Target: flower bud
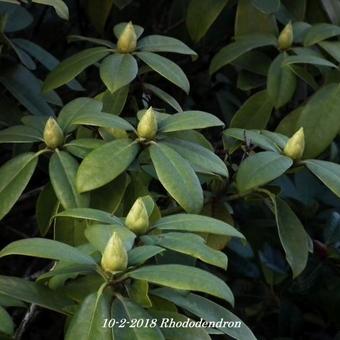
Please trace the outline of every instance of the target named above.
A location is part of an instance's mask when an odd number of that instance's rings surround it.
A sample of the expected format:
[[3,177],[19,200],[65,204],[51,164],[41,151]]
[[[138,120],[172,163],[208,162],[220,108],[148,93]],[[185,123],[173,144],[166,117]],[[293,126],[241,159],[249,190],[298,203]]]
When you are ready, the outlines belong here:
[[291,47],[293,43],[293,28],[291,22],[289,22],[284,28],[281,32],[278,39],[278,43],[279,47],[281,50],[285,50]]
[[125,26],[125,27],[120,36],[119,37],[117,44],[118,51],[122,53],[129,53],[133,52],[136,48],[137,40],[137,36],[133,25],[131,21]]
[[288,141],[283,151],[284,155],[288,156],[294,160],[298,160],[302,158],[305,146],[304,130],[303,130],[302,126]]
[[105,272],[113,273],[119,271],[124,271],[127,267],[128,261],[128,257],[127,252],[122,241],[116,232],[114,232],[107,244],[103,253],[101,261],[101,265]]
[[157,132],[158,126],[155,112],[151,106],[148,110],[146,110],[139,123],[137,127],[137,133],[139,137],[147,139],[151,139],[154,138]]
[[147,209],[142,198],[138,198],[133,205],[128,214],[125,221],[125,225],[133,232],[137,234],[143,234],[148,230],[149,226],[149,217]]
[[64,134],[56,120],[52,117],[50,117],[46,122],[43,134],[44,141],[47,146],[52,149],[54,149],[60,146],[64,143]]

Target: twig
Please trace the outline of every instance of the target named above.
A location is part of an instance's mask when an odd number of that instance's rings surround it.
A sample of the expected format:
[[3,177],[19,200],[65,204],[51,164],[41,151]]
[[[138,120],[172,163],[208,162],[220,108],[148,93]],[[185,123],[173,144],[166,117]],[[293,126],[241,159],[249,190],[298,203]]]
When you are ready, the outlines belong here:
[[31,304],[29,308],[16,331],[14,339],[19,340],[24,339],[24,334],[29,324],[33,320],[37,313],[37,305],[33,304]]

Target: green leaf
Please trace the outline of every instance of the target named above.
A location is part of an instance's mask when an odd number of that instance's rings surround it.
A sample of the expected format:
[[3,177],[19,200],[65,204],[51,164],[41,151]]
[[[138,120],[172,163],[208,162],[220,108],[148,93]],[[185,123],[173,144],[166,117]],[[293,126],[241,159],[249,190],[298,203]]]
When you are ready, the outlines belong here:
[[340,42],[336,41],[322,41],[324,42],[319,42],[320,47],[321,47],[338,62],[340,62]]
[[[304,158],[314,158],[324,151],[331,143],[338,133],[340,126],[339,113],[338,108],[340,104],[340,86],[337,84],[330,84],[319,89],[307,103],[302,110],[296,122],[294,132],[298,130],[300,127],[304,127],[305,141],[306,145],[304,154]],[[320,112],[322,112],[322,119],[320,119]]]
[[1,167],[0,168],[0,220],[9,212],[15,203],[19,198],[24,190],[33,174],[38,162],[38,157],[33,153],[24,153],[10,160]]
[[136,304],[145,308],[149,308],[152,307],[152,302],[149,297],[148,295],[149,291],[149,285],[147,281],[139,280],[134,280],[133,282],[128,289],[128,294],[130,299]]
[[56,196],[51,183],[48,183],[44,188],[39,195],[36,205],[36,218],[38,227],[41,235],[44,236],[46,235],[52,223],[54,214],[56,214],[60,205],[60,204]]
[[132,278],[143,280],[156,284],[172,288],[186,290],[197,291],[209,294],[225,300],[232,305],[234,304],[234,297],[229,287],[220,279],[209,272],[193,267],[181,265],[170,264],[168,265],[163,265],[145,266],[143,267],[128,273],[127,275]]
[[110,298],[102,293],[102,287],[97,293],[93,293],[89,295],[84,299],[75,315],[72,318],[67,329],[65,336],[65,340],[73,340],[77,339],[82,340],[94,340],[92,339],[108,340],[112,339],[110,327],[103,327],[104,321],[106,319],[110,319]]
[[292,71],[301,79],[306,83],[314,90],[316,91],[317,90],[319,86],[317,82],[315,80],[312,74],[306,70],[306,69],[303,65],[301,66],[294,64],[293,64],[289,66]]
[[298,55],[294,56],[289,56],[283,61],[283,65],[302,64],[310,64],[319,66],[323,66],[337,68],[335,64],[331,62],[326,59],[314,56],[306,55]]
[[220,251],[211,248],[205,244],[205,240],[201,237],[195,234],[187,233],[171,232],[159,235],[142,236],[142,240],[147,244],[153,244],[158,245],[165,248],[191,256],[209,264],[214,265],[223,269],[226,270],[228,260],[226,255]]
[[[70,42],[77,42],[81,41],[88,42],[98,45],[105,46],[109,48],[113,48],[117,47],[111,42],[109,40],[96,38],[89,37],[78,35],[69,35],[67,36],[67,40],[70,44]],[[110,1],[112,0],[107,0]]]
[[30,303],[36,304],[42,307],[61,313],[65,314],[69,314],[70,309],[74,306],[74,302],[63,294],[59,293],[37,283],[33,282],[23,279],[15,277],[5,276],[0,276],[0,294],[7,296],[16,298],[16,299]]
[[247,144],[253,144],[262,148],[262,149],[276,152],[280,152],[280,148],[271,139],[264,135],[259,131],[253,130],[248,130],[235,128],[231,128],[226,130],[222,133],[226,136],[229,136],[234,138]]
[[135,247],[128,252],[128,260],[129,266],[135,266],[140,265],[147,261],[149,259],[165,251],[166,250],[162,248],[157,246],[151,245],[143,245],[145,246],[141,246]]
[[186,323],[182,326],[170,327],[170,320],[183,323],[189,321],[187,320],[194,321],[185,315],[177,313],[178,312],[164,311],[165,310],[160,311],[152,309],[151,312],[152,316],[156,318],[159,325],[162,325],[163,321],[163,327],[160,327],[162,332],[167,339],[173,339],[190,340],[194,339],[205,340],[212,340],[208,333],[206,329],[202,327],[185,327]]
[[133,246],[136,235],[127,228],[121,224],[109,225],[93,224],[95,225],[90,225],[86,228],[85,232],[85,236],[94,247],[102,253],[103,253],[108,241],[111,237],[114,231],[116,232],[123,242],[128,252]]
[[321,41],[340,35],[340,27],[338,26],[326,23],[319,23],[321,24],[316,24],[312,26],[311,27],[307,32],[304,38],[304,46],[310,46],[318,43]]
[[15,326],[13,321],[11,317],[6,310],[1,305],[0,307],[0,333],[3,333],[7,335],[13,335]]
[[152,291],[152,294],[174,303],[178,306],[199,317],[207,321],[213,321],[217,322],[222,320],[240,323],[240,328],[236,327],[217,327],[219,330],[235,339],[242,340],[256,340],[256,338],[249,328],[238,317],[228,310],[212,301],[203,297],[192,293],[182,292],[166,288],[159,288]]
[[262,12],[269,14],[277,12],[279,10],[280,6],[281,5],[280,0],[252,0],[252,3],[254,7],[255,7]]
[[66,144],[64,144],[65,149],[70,153],[75,156],[79,158],[85,158],[90,152],[106,143],[104,141],[100,139],[88,138],[80,138],[78,139],[73,140]]
[[108,128],[116,128],[125,130],[130,131],[135,131],[134,127],[124,119],[118,116],[107,113],[102,112],[96,115],[92,113],[84,113],[77,116],[71,121],[71,124],[76,125],[83,125],[96,126]]
[[68,20],[69,18],[69,12],[68,8],[65,3],[61,0],[33,0],[31,1],[35,3],[42,4],[52,6],[55,10],[58,16],[63,19]]
[[181,112],[183,111],[180,105],[175,98],[168,94],[168,93],[153,85],[152,84],[144,83],[143,85],[145,89],[149,90],[151,92],[176,110],[176,112]]
[[249,98],[240,108],[235,114],[232,119],[230,123],[230,128],[258,129],[262,129],[266,128],[270,118],[273,109],[273,105],[271,101],[268,96],[267,91],[263,90],[256,93]]
[[49,173],[50,179],[56,195],[64,208],[67,209],[81,207],[87,207],[89,203],[90,198],[88,194],[82,194],[77,192],[75,185],[76,178],[76,174],[78,169],[78,164],[76,160],[70,155],[66,152],[62,151],[56,151],[52,156],[50,160],[49,167]]
[[90,98],[81,97],[73,100],[66,104],[60,112],[57,120],[62,130],[66,133],[68,133],[76,129],[76,126],[72,126],[72,121],[78,117],[78,116],[87,114],[91,114],[95,116],[101,112],[103,105],[100,101]]
[[128,54],[117,54],[119,53],[108,56],[104,59],[100,66],[100,76],[102,80],[111,93],[115,92],[124,86],[132,82],[135,78],[138,72],[138,67],[136,59],[132,55]]
[[113,93],[112,93],[108,90],[104,91],[100,97],[101,102],[102,100],[103,106],[103,111],[112,114],[116,115],[120,115],[125,105],[128,96],[129,90],[129,86],[124,86],[118,90]]
[[296,278],[303,271],[307,264],[309,247],[309,238],[303,226],[295,214],[286,202],[277,197],[271,197],[274,205],[274,211],[280,239],[282,245],[285,251],[287,260],[293,272],[293,278]]
[[0,143],[26,143],[39,142],[43,140],[41,133],[33,127],[21,125],[16,125],[18,126],[12,126],[6,129],[0,131]]
[[159,35],[149,35],[139,40],[137,46],[141,51],[154,52],[166,52],[183,54],[188,55],[197,55],[196,52],[191,49],[185,44],[179,40],[171,37]]
[[209,173],[214,173],[219,174],[225,177],[228,177],[228,170],[224,162],[216,155],[211,151],[197,144],[175,138],[170,138],[165,140],[164,144],[175,150],[177,152],[185,159],[190,163],[194,170],[198,172]]
[[108,55],[111,50],[105,47],[95,47],[93,48],[86,49],[66,59],[59,64],[46,78],[43,85],[43,91],[48,92],[69,82],[73,79],[88,67]]
[[68,209],[58,213],[54,217],[58,218],[59,217],[67,217],[77,219],[82,219],[99,222],[101,223],[114,224],[119,224],[123,225],[123,224],[119,218],[110,214],[110,213],[104,211],[91,208],[75,208],[71,209]]
[[243,193],[261,186],[270,182],[283,174],[292,166],[293,162],[290,158],[286,157],[274,152],[268,151],[260,152],[254,155],[250,156],[245,160],[241,164],[237,172],[236,179],[236,184],[238,189],[240,193]]
[[89,17],[91,23],[100,34],[103,35],[104,29],[112,9],[112,6],[114,2],[113,0],[102,0],[100,4],[100,6],[98,6],[98,2],[95,0],[88,0],[86,3],[86,13]]
[[303,162],[312,173],[317,177],[336,195],[340,198],[340,165],[331,162],[319,160],[307,160]]
[[221,12],[228,2],[228,0],[207,0],[203,1],[197,0],[191,0],[187,9],[186,24],[189,34],[194,42],[198,42],[207,32],[211,26],[215,21]]
[[224,126],[224,123],[220,119],[213,115],[206,112],[200,111],[184,111],[170,116],[162,120],[159,124],[159,132],[169,132],[189,130],[197,129],[201,129],[216,126]]
[[211,62],[209,71],[211,75],[224,66],[230,63],[242,55],[256,48],[267,46],[277,46],[277,41],[275,36],[267,34],[249,34],[239,38],[234,42],[221,49],[213,58]]
[[156,171],[158,178],[168,192],[187,212],[199,212],[203,206],[203,193],[200,182],[190,164],[175,151],[164,144],[158,143],[150,146],[149,150],[151,159]]
[[220,220],[210,217],[201,215],[189,214],[176,214],[169,216],[163,217],[154,224],[153,227],[162,230],[174,230],[183,232],[184,231],[199,233],[202,232],[214,234],[219,235],[224,235],[234,237],[245,238],[242,234],[232,226]]
[[267,81],[267,91],[268,95],[274,104],[277,109],[283,106],[289,102],[293,96],[295,92],[297,83],[295,75],[289,67],[284,65],[285,58],[289,58],[284,54],[279,54],[274,60],[271,65],[269,69]]
[[125,170],[136,157],[139,150],[139,145],[135,142],[129,139],[119,139],[108,143],[92,151],[83,161],[80,165],[77,175],[76,183],[79,192],[89,191],[100,187],[108,183],[113,180]]
[[63,243],[57,241],[41,238],[30,238],[12,242],[0,251],[0,257],[11,255],[20,255],[31,256],[50,259],[83,264],[96,264],[94,260],[90,256],[86,255],[75,248]]
[[190,85],[188,80],[185,74],[181,68],[176,64],[170,60],[157,54],[149,52],[137,52],[136,55],[145,63],[152,69],[171,82],[182,89],[188,94],[190,89]]
[[[146,311],[138,305],[134,303],[130,300],[119,295],[113,302],[112,305],[112,312],[111,317],[117,320],[127,320],[127,324],[131,324],[131,320],[152,320],[152,316]],[[143,340],[165,340],[164,336],[159,329],[157,325],[154,327],[119,327],[118,325],[112,328],[114,339]]]

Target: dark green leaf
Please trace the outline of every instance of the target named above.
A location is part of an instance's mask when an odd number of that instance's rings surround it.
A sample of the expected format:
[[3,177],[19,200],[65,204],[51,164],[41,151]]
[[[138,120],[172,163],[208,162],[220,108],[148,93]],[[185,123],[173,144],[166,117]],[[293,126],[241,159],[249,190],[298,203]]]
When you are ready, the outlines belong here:
[[128,260],[129,266],[133,266],[140,265],[147,261],[149,259],[165,251],[166,250],[162,248],[157,246],[151,245],[147,245],[143,246],[135,247],[128,252]]
[[340,35],[340,27],[338,26],[326,23],[322,23],[311,26],[311,27],[307,32],[307,34],[306,34],[303,42],[305,47],[306,46],[310,46],[320,42],[321,41]]
[[38,142],[43,140],[42,136],[39,131],[34,128],[29,126],[19,125],[17,126],[13,126],[6,129],[0,131],[0,143],[25,143]]

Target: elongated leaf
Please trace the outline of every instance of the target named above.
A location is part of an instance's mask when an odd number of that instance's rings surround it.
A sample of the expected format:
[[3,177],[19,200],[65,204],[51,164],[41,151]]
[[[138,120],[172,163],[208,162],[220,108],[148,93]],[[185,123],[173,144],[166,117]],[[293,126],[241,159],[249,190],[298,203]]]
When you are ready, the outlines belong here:
[[174,138],[166,140],[165,144],[173,149],[181,155],[185,159],[189,162],[195,171],[206,173],[214,173],[219,174],[223,176],[228,177],[228,170],[224,162],[216,155],[211,151],[203,147],[198,144],[189,142]]
[[331,62],[326,59],[314,56],[296,55],[298,56],[289,56],[284,60],[283,65],[302,64],[310,64],[319,66],[323,66],[337,68],[335,64]]
[[263,90],[256,93],[247,100],[235,114],[232,119],[230,123],[230,128],[258,129],[264,129],[269,121],[271,113],[273,109],[273,105],[270,100],[268,96],[267,91]]
[[189,214],[174,214],[176,215],[167,216],[162,218],[155,223],[152,227],[162,230],[174,230],[178,231],[201,232],[243,238],[245,237],[242,234],[232,226],[220,220],[210,217],[201,215]]
[[210,273],[200,269],[193,267],[181,265],[171,265],[166,265],[146,266],[128,273],[129,277],[146,281],[168,287],[178,289],[196,291],[202,292],[224,299],[232,305],[234,304],[234,297],[229,287],[220,279]]
[[280,6],[280,0],[252,0],[252,4],[258,9],[263,12],[268,14],[277,12],[279,10]]
[[337,61],[340,62],[340,42],[336,41],[322,41],[324,42],[319,42],[319,45],[329,54]]
[[203,192],[199,181],[194,171],[188,162],[175,151],[164,144],[159,143],[153,145],[149,148],[151,159],[159,179],[162,184],[169,193],[187,212],[199,212],[203,205]]
[[63,294],[61,294],[37,283],[25,280],[20,278],[8,276],[4,276],[0,275],[0,293],[6,296],[13,297],[19,300],[27,302],[36,304],[45,308],[65,314],[69,314],[70,309],[74,306],[74,302]]
[[62,130],[68,133],[76,129],[76,126],[72,126],[72,122],[79,116],[82,115],[91,114],[95,116],[101,112],[103,105],[101,102],[91,98],[80,97],[80,98],[75,99],[68,103],[63,108],[60,112],[57,120]]
[[187,93],[189,93],[190,85],[188,80],[185,74],[181,68],[176,64],[170,60],[157,54],[149,52],[139,52],[135,54],[145,63],[151,68],[162,76],[182,89]]
[[76,116],[71,122],[71,124],[76,125],[89,125],[110,128],[116,128],[125,130],[130,131],[135,131],[134,127],[124,119],[118,116],[107,113],[102,112],[96,115],[92,113],[84,113]]
[[335,194],[340,198],[340,165],[331,162],[319,160],[307,160],[303,162],[311,172],[316,176]]
[[221,320],[238,323],[241,327],[226,327],[223,325],[216,327],[222,332],[238,340],[256,340],[256,338],[249,328],[238,317],[228,310],[212,301],[203,297],[192,293],[182,292],[167,288],[160,288],[152,291],[153,294],[174,303],[178,306],[199,317],[207,321],[213,321],[217,322]]
[[286,171],[290,168],[293,163],[291,159],[274,152],[266,151],[265,152],[261,152],[251,156],[241,163],[236,176],[236,182],[239,192],[245,192],[251,190],[268,183],[280,176]]
[[92,151],[97,148],[101,146],[106,143],[104,141],[100,139],[88,138],[81,138],[73,140],[66,144],[64,144],[65,149],[70,153],[75,156],[79,158],[84,158]]
[[185,111],[170,116],[167,118],[162,120],[159,125],[159,130],[162,132],[169,132],[189,130],[196,129],[201,129],[216,126],[224,126],[223,122],[215,116],[206,112],[200,111]]
[[67,153],[63,151],[56,151],[52,156],[50,160],[49,167],[49,173],[50,179],[56,195],[64,208],[67,209],[81,207],[87,207],[89,203],[89,194],[81,194],[77,192],[75,185],[76,175],[78,168],[78,163],[72,156]]
[[95,264],[95,262],[90,256],[86,255],[75,248],[60,242],[52,240],[40,238],[30,238],[12,242],[0,251],[0,257],[11,255],[19,255],[32,256],[50,259],[76,263],[83,264]]
[[125,105],[128,96],[129,90],[129,86],[127,85],[112,93],[108,90],[104,91],[99,97],[95,97],[101,100],[103,104],[103,111],[112,114],[116,115],[120,115]]
[[46,92],[50,91],[67,83],[72,80],[89,66],[95,63],[109,54],[110,50],[105,47],[95,47],[88,49],[84,50],[68,58],[63,61],[49,74],[45,80],[43,87],[43,91]]
[[0,169],[0,220],[8,213],[20,196],[24,190],[30,179],[36,167],[38,161],[38,157],[33,153],[24,153],[12,159],[3,165]]
[[100,67],[100,76],[102,80],[111,93],[113,93],[131,82],[136,77],[138,70],[137,62],[133,56],[129,54],[114,54],[105,58]]
[[[317,156],[327,148],[335,137],[340,129],[339,113],[338,108],[340,104],[340,86],[337,84],[330,84],[323,87],[315,93],[313,97],[310,99],[302,110],[296,122],[294,132],[303,126],[305,137],[306,145],[304,154],[304,158],[313,158]],[[320,112],[322,112],[322,119],[320,119]]]
[[148,90],[154,94],[169,105],[174,108],[177,112],[181,112],[183,111],[180,105],[175,98],[170,95],[164,91],[157,87],[151,84],[145,83],[144,84],[144,88]]
[[322,23],[311,26],[311,27],[307,32],[304,38],[304,46],[310,46],[315,44],[319,42],[330,38],[336,36],[340,35],[340,27],[338,26],[326,23]]
[[53,7],[60,18],[67,20],[69,19],[69,13],[68,8],[65,3],[61,0],[31,0],[34,2],[40,4],[48,5]]
[[109,213],[104,211],[91,208],[75,208],[71,209],[68,209],[58,213],[54,217],[58,218],[59,217],[68,217],[78,219],[84,219],[98,222],[102,223],[113,224],[119,224],[123,225],[123,224],[119,218],[114,216]]
[[223,269],[226,269],[228,260],[225,254],[217,250],[211,248],[205,244],[205,240],[199,236],[191,233],[182,233],[171,232],[160,235],[143,236],[142,239],[146,244],[153,244],[158,245],[167,249],[186,254],[193,257],[197,258],[204,262],[214,265]]
[[0,131],[0,143],[25,143],[38,142],[43,140],[42,136],[39,131],[29,126],[17,125],[19,126],[13,126],[6,129]]
[[138,41],[138,48],[143,51],[154,52],[167,52],[183,54],[190,55],[196,55],[196,52],[191,49],[185,44],[179,40],[171,37],[159,35],[149,35]]
[[285,54],[280,54],[272,63],[269,69],[267,81],[267,93],[277,109],[283,106],[288,103],[291,99],[295,92],[297,82],[296,81],[296,76],[288,66],[283,65],[286,58]]
[[99,188],[113,180],[125,170],[135,158],[139,150],[139,145],[136,143],[129,139],[119,139],[108,143],[94,150],[84,159],[79,168],[76,181],[79,192],[83,192]]
[[66,332],[65,337],[66,340],[72,340],[76,339],[83,340],[94,340],[92,339],[108,340],[112,339],[110,327],[103,327],[104,319],[110,319],[110,298],[102,294],[102,288],[96,293],[92,293],[85,298],[78,310],[71,320]]
[[0,305],[0,333],[3,333],[7,335],[13,335],[15,326],[13,321],[11,317],[5,309]]
[[209,70],[210,74],[214,73],[224,66],[230,63],[242,55],[256,48],[267,46],[276,46],[277,42],[275,36],[266,34],[250,34],[246,36],[243,36],[234,42],[221,49],[213,58]]
[[135,234],[131,232],[128,228],[120,224],[110,225],[95,224],[87,227],[85,231],[85,236],[94,247],[101,252],[103,252],[106,246],[108,241],[111,237],[114,231],[116,232],[123,242],[127,251],[131,249],[134,243],[135,238]]
[[[105,46],[109,48],[115,48],[116,46],[111,41],[104,39],[95,38],[77,35],[70,35],[67,37],[67,41],[70,42],[74,42],[83,41],[92,43],[98,45]],[[107,0],[109,1],[111,0]]]
[[142,246],[136,247],[130,250],[128,254],[128,261],[129,265],[134,266],[142,264],[148,260],[149,259],[165,251],[166,250],[162,248],[157,246],[151,245],[144,245],[146,246]]
[[286,202],[277,197],[272,199],[274,204],[274,211],[281,243],[285,251],[287,260],[293,272],[293,278],[297,277],[303,271],[307,264],[309,247],[309,238],[302,224]]
[[198,42],[207,32],[219,15],[228,2],[228,0],[207,0],[203,1],[197,0],[191,0],[187,9],[186,24],[189,33],[191,37],[194,42]]
[[[111,317],[117,320],[127,320],[127,323],[130,325],[132,320],[151,320],[152,316],[145,310],[135,303],[128,299],[120,296],[112,302],[112,312]],[[154,327],[119,327],[118,325],[113,328],[114,339],[145,340],[143,339],[154,340],[166,340],[157,325]]]

